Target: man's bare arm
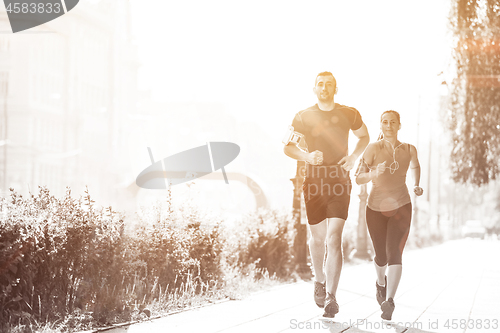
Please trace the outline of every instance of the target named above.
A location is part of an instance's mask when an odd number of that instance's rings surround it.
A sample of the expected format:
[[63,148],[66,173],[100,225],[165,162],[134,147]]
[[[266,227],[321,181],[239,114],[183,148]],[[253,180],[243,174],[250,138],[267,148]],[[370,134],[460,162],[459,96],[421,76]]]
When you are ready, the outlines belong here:
[[308,162],[310,157],[309,158],[309,153],[299,148],[296,144],[290,143],[284,146],[284,153],[288,156],[296,160],[300,161],[304,161]]
[[353,131],[353,134],[359,139],[353,152],[351,155],[355,155],[356,159],[362,154],[369,143],[370,139],[368,131],[366,125],[363,123],[361,127],[358,129]]
[[300,161],[304,161],[310,164],[315,165],[321,165],[323,162],[323,153],[318,150],[309,153],[303,150],[294,143],[290,143],[284,147],[284,151],[286,155],[296,160]]
[[363,152],[367,146],[369,142],[369,134],[365,124],[363,123],[359,129],[353,131],[354,135],[358,136],[358,141],[354,150],[352,154],[344,157],[337,163],[340,165],[347,171],[351,170],[354,166],[357,159]]

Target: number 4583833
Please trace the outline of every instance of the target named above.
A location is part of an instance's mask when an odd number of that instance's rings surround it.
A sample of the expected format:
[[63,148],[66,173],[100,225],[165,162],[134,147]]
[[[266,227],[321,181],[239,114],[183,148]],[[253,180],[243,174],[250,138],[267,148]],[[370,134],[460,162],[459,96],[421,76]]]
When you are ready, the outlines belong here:
[[498,323],[498,319],[475,319],[477,320],[471,319],[467,319],[469,320],[463,319],[448,319],[443,326],[449,329],[467,329],[465,328],[472,329],[496,329],[499,327]]
[[14,14],[22,13],[26,14],[29,13],[33,14],[38,13],[40,14],[45,13],[49,14],[54,13],[59,14],[62,10],[61,3],[49,3],[27,2],[22,3],[9,3],[5,10],[9,13],[16,13]]

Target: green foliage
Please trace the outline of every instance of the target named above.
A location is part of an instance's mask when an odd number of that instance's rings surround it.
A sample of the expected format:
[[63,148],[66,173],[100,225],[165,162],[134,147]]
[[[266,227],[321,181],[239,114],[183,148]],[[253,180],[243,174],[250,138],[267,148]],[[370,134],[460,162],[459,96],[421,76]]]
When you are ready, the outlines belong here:
[[157,205],[143,212],[132,229],[125,228],[124,218],[110,208],[97,209],[88,192],[80,199],[73,199],[69,188],[62,199],[53,198],[46,188],[39,188],[39,194],[24,198],[12,190],[10,198],[0,198],[0,331],[22,330],[47,325],[54,330],[71,331],[141,318],[146,312],[146,306],[168,311],[169,307],[190,306],[197,295],[212,295],[219,298],[226,296],[225,287],[233,294],[235,276],[265,277],[269,274],[284,278],[291,273],[293,231],[289,216],[273,212],[260,212],[246,218],[236,228],[224,228],[221,221],[202,216],[192,208],[174,211],[168,201],[166,213]]
[[454,57],[456,65],[456,76],[451,85],[451,98],[448,125],[454,146],[451,156],[451,167],[453,175],[455,181],[466,182],[477,185],[482,185],[497,177],[500,171],[498,163],[500,155],[500,83],[498,79],[500,74],[500,0],[454,0],[452,4],[453,8],[451,19],[455,40]]

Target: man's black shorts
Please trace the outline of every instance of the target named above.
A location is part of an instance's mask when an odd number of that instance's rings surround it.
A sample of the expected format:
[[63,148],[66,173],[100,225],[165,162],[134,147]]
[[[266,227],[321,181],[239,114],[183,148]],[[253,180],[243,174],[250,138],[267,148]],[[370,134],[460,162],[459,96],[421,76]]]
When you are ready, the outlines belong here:
[[308,165],[307,171],[307,175],[303,184],[303,193],[305,201],[308,223],[312,225],[318,224],[327,218],[340,218],[346,220],[348,215],[348,211],[352,186],[348,172],[342,169],[339,165],[327,166],[314,166]]

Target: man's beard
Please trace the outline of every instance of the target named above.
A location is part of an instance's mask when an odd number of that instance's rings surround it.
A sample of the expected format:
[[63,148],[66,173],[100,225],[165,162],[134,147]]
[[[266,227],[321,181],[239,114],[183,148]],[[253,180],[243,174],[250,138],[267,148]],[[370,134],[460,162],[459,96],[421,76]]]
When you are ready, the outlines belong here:
[[319,94],[318,99],[319,101],[324,103],[328,103],[333,101],[333,95],[328,95],[324,97],[320,95]]

